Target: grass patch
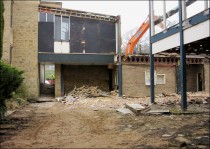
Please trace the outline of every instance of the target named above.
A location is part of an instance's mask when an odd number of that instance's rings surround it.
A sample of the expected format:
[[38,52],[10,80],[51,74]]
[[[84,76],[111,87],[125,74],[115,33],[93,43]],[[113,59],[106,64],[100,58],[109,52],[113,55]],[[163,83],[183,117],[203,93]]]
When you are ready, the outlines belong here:
[[45,70],[45,79],[54,79],[54,70]]

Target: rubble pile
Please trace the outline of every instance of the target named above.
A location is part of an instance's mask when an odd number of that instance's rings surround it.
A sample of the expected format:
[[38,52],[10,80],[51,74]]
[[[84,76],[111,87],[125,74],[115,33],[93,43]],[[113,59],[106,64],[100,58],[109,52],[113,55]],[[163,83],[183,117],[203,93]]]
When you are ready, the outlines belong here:
[[80,99],[90,98],[101,97],[106,97],[110,95],[111,94],[107,92],[103,92],[100,88],[99,90],[98,86],[90,86],[84,85],[84,86],[77,88],[76,87],[70,92],[66,95],[62,97],[58,97],[56,98],[58,102],[60,102],[68,105],[72,104],[76,101]]
[[97,87],[99,86],[89,86],[85,85],[79,88],[77,88],[75,87],[70,93],[69,91],[68,96],[71,96],[75,98],[85,98],[100,97],[105,97],[109,95],[107,92],[103,92],[102,90]]

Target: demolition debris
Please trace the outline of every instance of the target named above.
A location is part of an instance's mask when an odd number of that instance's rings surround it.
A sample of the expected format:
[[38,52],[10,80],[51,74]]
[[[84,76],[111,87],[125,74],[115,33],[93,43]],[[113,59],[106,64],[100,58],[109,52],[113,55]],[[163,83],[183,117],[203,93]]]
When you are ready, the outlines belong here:
[[84,86],[77,88],[75,85],[75,88],[66,95],[63,97],[58,97],[56,98],[58,102],[60,102],[68,104],[73,104],[74,102],[75,101],[81,99],[89,98],[102,97],[107,97],[111,94],[110,93],[102,91],[102,90],[97,87],[99,86],[90,86],[84,85]]

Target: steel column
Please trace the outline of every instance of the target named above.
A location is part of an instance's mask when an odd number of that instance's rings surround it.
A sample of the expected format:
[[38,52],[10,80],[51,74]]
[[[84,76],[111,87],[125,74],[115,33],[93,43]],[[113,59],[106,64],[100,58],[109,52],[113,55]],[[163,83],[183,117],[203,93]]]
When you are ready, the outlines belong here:
[[154,55],[152,53],[152,49],[151,36],[155,35],[154,34],[154,26],[153,17],[154,19],[153,15],[154,17],[153,10],[153,0],[149,1],[149,15],[150,25],[149,29],[150,45],[150,102],[151,104],[154,103],[155,99],[154,92]]
[[118,94],[120,98],[122,95],[122,70],[121,55],[121,18],[122,17],[118,16],[117,29],[117,34],[118,38],[116,39],[118,39],[117,43],[118,43],[117,47],[118,61]]
[[183,34],[182,19],[182,0],[179,0],[179,23],[180,39],[180,66],[181,82],[181,107],[182,111],[188,110],[187,109],[187,105],[186,88],[186,54],[183,43],[184,44],[183,40],[184,40]]

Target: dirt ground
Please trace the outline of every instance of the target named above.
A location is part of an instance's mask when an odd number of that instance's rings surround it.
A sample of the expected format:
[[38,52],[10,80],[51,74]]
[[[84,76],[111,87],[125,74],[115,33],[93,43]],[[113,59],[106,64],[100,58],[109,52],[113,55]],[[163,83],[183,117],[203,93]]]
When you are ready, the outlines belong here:
[[1,121],[0,136],[0,147],[3,148],[158,148],[180,147],[203,148],[209,148],[209,126],[210,122],[209,117],[209,98],[200,95],[190,95],[188,101],[188,108],[187,112],[183,113],[180,110],[180,97],[176,96],[160,96],[156,97],[157,104],[149,106],[153,109],[157,108],[168,109],[174,112],[171,114],[149,114],[145,113],[138,116],[134,115],[126,115],[116,112],[116,108],[124,107],[124,103],[140,103],[145,106],[147,106],[149,102],[149,98],[120,98],[115,96],[80,99],[69,105],[58,102],[47,102],[31,103],[16,111]]

